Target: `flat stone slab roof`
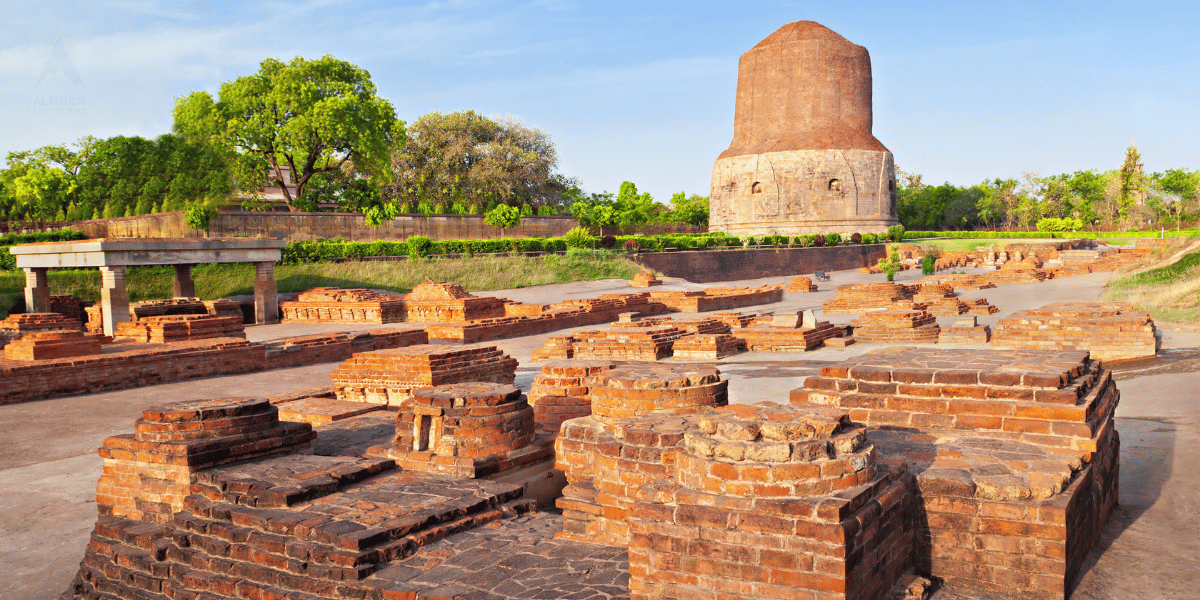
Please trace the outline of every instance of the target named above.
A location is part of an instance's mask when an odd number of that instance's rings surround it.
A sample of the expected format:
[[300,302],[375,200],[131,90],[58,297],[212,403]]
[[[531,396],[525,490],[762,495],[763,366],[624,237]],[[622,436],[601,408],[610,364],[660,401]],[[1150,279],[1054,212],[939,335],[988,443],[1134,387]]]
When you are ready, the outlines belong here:
[[30,243],[10,247],[10,253],[14,255],[19,268],[91,267],[179,264],[262,262],[275,262],[281,258],[281,251],[287,242],[283,240],[250,238],[190,239],[114,238],[101,238],[75,241]]

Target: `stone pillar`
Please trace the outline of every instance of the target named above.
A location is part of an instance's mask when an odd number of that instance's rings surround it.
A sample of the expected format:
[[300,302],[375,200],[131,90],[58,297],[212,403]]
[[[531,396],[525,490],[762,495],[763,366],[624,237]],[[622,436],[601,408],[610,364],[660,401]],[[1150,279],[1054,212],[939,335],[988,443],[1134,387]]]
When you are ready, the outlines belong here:
[[102,278],[101,301],[102,306],[101,313],[105,336],[113,336],[117,323],[130,321],[128,293],[125,278],[126,266],[104,266],[100,267]]
[[195,290],[194,281],[191,274],[192,264],[174,264],[173,297],[195,297]]
[[278,298],[277,285],[274,274],[274,262],[257,262],[256,267],[255,292],[255,323],[260,325],[278,323]]
[[26,278],[25,298],[26,312],[31,313],[44,313],[51,312],[50,303],[50,293],[47,278],[47,268],[38,268],[23,268]]

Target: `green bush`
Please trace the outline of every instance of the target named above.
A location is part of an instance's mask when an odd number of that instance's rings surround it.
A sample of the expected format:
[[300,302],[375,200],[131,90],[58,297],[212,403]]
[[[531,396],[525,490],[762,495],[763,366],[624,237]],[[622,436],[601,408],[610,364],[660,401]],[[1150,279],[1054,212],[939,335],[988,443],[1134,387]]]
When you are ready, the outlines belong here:
[[17,270],[15,258],[9,251],[10,246],[28,243],[63,241],[72,241],[88,239],[87,235],[78,231],[69,229],[57,230],[59,231],[24,233],[11,233],[0,236],[0,270]]
[[903,225],[896,225],[888,227],[887,231],[887,238],[893,242],[898,243],[905,239],[905,229]]
[[568,249],[573,248],[583,248],[591,246],[593,239],[588,228],[582,227],[575,227],[569,231],[562,238]]
[[935,270],[935,260],[933,256],[928,255],[923,257],[921,262],[922,268],[922,274],[927,276],[934,274]]
[[433,241],[429,237],[419,235],[408,238],[407,243],[409,249],[408,256],[415,258],[420,258],[428,255],[433,245]]
[[833,233],[825,234],[824,239],[825,245],[830,246],[836,246],[840,244],[842,240],[841,235],[837,232]]

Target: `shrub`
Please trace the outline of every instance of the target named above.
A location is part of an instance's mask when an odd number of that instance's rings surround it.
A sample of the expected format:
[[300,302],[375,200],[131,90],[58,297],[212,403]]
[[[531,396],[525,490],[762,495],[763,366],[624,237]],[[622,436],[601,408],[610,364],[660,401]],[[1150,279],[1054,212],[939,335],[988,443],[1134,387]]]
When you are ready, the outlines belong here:
[[887,231],[887,238],[891,240],[892,242],[897,243],[901,242],[904,238],[905,229],[903,225],[896,225],[888,227]]
[[628,239],[621,245],[625,252],[630,253],[636,253],[640,250],[641,246],[637,240],[633,239]]
[[935,271],[934,266],[935,262],[935,258],[931,255],[927,255],[922,258],[921,262],[922,268],[922,274],[927,276],[934,274]]
[[1043,218],[1038,221],[1036,225],[1037,232],[1063,232],[1082,229],[1082,223],[1080,219],[1066,218]]
[[825,245],[826,239],[823,234],[815,234],[812,238],[812,245],[815,247],[822,247]]
[[863,237],[860,233],[856,232],[850,235],[850,244],[859,244],[863,243]]
[[407,241],[409,252],[409,256],[415,258],[420,258],[428,255],[434,242],[428,237],[418,235],[409,237]]
[[612,234],[606,235],[599,241],[601,246],[607,249],[612,249],[616,244],[616,239]]
[[576,227],[567,232],[562,238],[567,248],[583,248],[589,246],[593,239],[590,233],[589,228],[582,227]]
[[842,240],[840,234],[836,233],[830,233],[825,235],[825,244],[828,246],[835,246],[839,245]]

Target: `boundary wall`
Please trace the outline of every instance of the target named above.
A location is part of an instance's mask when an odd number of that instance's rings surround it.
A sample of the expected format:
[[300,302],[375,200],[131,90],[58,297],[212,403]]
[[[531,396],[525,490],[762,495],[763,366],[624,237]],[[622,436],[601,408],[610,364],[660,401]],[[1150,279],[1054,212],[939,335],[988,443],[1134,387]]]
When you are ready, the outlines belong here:
[[503,230],[484,224],[484,215],[437,215],[403,214],[376,227],[367,227],[363,215],[355,213],[262,212],[223,211],[211,220],[207,230],[188,227],[183,210],[137,216],[83,221],[62,224],[81,231],[94,238],[129,237],[178,238],[265,237],[285,240],[289,242],[341,238],[351,241],[403,240],[414,235],[423,235],[436,240],[459,239],[487,239],[507,237],[559,237],[578,225],[578,219],[566,216],[524,216],[519,225]]
[[829,271],[856,269],[873,265],[886,254],[886,244],[827,247],[741,249],[645,253],[633,257],[639,264],[672,277],[679,277],[695,283],[704,283],[811,274],[818,270]]

